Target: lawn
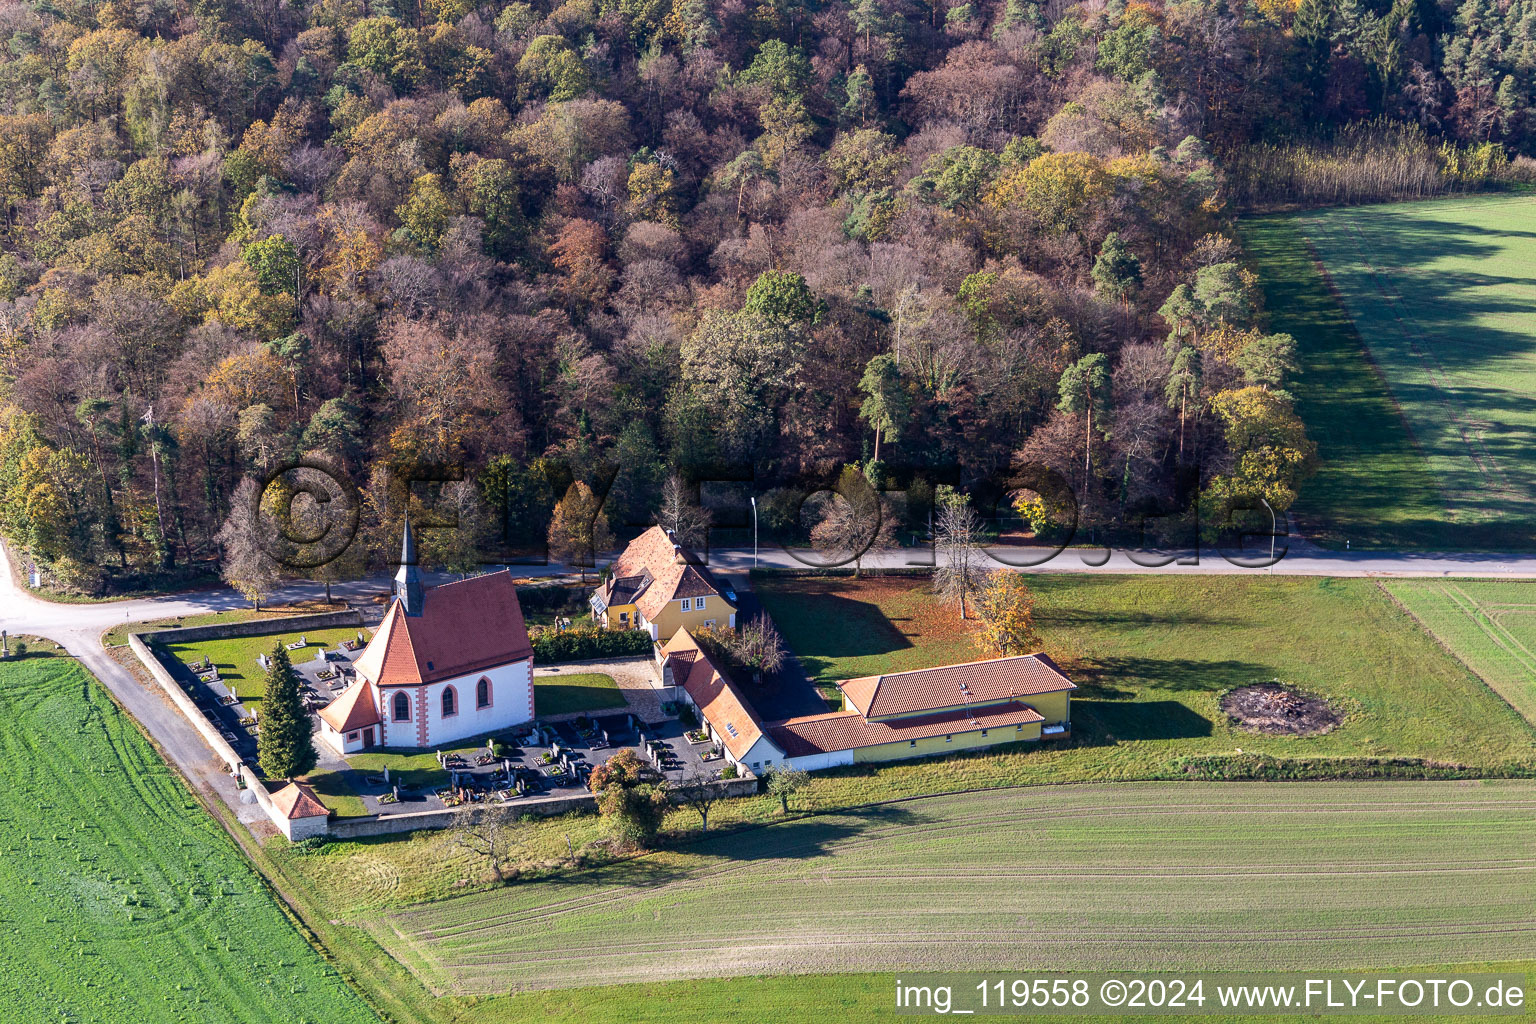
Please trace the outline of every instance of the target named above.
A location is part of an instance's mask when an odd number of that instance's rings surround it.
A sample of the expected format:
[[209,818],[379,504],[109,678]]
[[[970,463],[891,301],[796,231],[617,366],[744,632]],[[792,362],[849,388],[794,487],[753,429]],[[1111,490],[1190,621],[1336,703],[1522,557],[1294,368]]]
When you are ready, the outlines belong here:
[[622,692],[611,676],[599,673],[574,673],[569,675],[539,676],[534,679],[535,714],[541,717],[625,707],[626,702]]
[[[1536,958],[1536,890],[1531,885],[1536,839],[1536,783],[1521,781],[1463,785],[1451,783],[1158,784],[1038,788],[940,797],[787,822],[765,830],[718,837],[584,874],[362,918],[359,923],[435,990],[482,996],[520,989],[773,973],[1007,969],[1107,970],[1378,969],[1419,961],[1448,962]],[[1425,900],[1425,870],[1446,882]]]
[[1536,582],[1468,580],[1394,580],[1383,584],[1443,645],[1535,726],[1536,724]]
[[185,616],[124,623],[116,626],[102,634],[103,645],[109,647],[126,645],[128,632],[143,632],[166,629],[282,618],[296,615],[333,612],[337,610],[337,606],[316,602],[304,602],[256,610],[247,608]]
[[0,947],[0,999],[7,1021],[96,1021],[347,1022],[376,1021],[374,1014],[290,923],[246,860],[134,726],[78,664],[64,657],[0,663],[0,835],[0,918],[7,935]]
[[[1536,281],[1528,272],[1536,253],[1536,198],[1503,195],[1321,210],[1248,222],[1243,238],[1260,271],[1274,327],[1298,338],[1303,368],[1297,386],[1298,408],[1318,445],[1323,469],[1303,489],[1296,513],[1326,541],[1358,547],[1428,547],[1442,550],[1527,549],[1536,544],[1536,404]],[[1311,259],[1314,252],[1327,270],[1325,278]]]
[[[1082,688],[1072,699],[1073,742],[1064,748],[1043,744],[1013,768],[1015,781],[1092,781],[1159,777],[1175,757],[1242,751],[1279,757],[1422,757],[1486,769],[1536,764],[1536,732],[1491,691],[1429,638],[1372,581],[1268,576],[1093,576],[1060,574],[1029,577],[1044,647]],[[939,606],[921,579],[787,577],[763,573],[753,587],[814,680],[820,683],[888,670],[915,668],[975,659],[980,655],[952,612]],[[1222,692],[1242,684],[1275,679],[1332,700],[1347,714],[1343,726],[1328,734],[1304,738],[1255,735],[1230,726],[1216,704]],[[940,763],[921,767],[936,787],[965,770]]]
[[[342,641],[356,638],[360,630],[352,627],[337,628],[299,631],[163,645],[170,656],[187,664],[208,657],[219,669],[221,679],[231,684],[243,703],[259,702],[264,692],[265,674],[256,661],[259,654],[270,654],[277,642],[296,642],[302,634],[308,643],[305,648],[288,652],[294,663],[311,660],[321,648],[337,648]],[[363,629],[364,637],[372,635]]]

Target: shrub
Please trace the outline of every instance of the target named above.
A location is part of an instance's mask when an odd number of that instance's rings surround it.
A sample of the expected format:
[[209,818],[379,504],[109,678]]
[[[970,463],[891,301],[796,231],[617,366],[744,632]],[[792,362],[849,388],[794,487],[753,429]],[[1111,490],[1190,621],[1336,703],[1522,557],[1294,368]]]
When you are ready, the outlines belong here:
[[652,648],[652,639],[646,631],[636,629],[628,630],[607,630],[595,625],[585,625],[564,630],[557,630],[547,627],[536,627],[529,632],[536,663],[544,664],[602,658],[614,658],[650,655]]
[[738,770],[736,764],[728,762],[721,770],[720,775],[721,779],[734,779],[738,777]]

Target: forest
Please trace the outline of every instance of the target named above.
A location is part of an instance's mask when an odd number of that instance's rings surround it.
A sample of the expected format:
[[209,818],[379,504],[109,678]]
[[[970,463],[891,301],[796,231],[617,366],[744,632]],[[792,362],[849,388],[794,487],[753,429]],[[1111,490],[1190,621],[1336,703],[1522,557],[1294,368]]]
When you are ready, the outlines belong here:
[[[647,522],[667,479],[751,479],[756,490],[857,472],[877,488],[962,487],[1031,464],[1058,472],[1088,524],[1109,524],[1131,508],[1253,500],[1288,508],[1317,458],[1287,391],[1297,371],[1295,338],[1271,332],[1232,225],[1247,210],[1484,189],[1531,176],[1536,19],[1533,0],[1084,0],[575,0],[476,4],[475,0],[3,0],[0,4],[0,529],[57,589],[94,595],[170,584],[204,572],[239,533],[260,484],[297,458],[324,459],[360,488],[360,539],[336,574],[391,557],[411,466],[456,467],[441,491],[477,533],[541,540],[562,496],[596,496],[613,525]],[[424,538],[425,555],[444,566],[464,562],[463,544]]]

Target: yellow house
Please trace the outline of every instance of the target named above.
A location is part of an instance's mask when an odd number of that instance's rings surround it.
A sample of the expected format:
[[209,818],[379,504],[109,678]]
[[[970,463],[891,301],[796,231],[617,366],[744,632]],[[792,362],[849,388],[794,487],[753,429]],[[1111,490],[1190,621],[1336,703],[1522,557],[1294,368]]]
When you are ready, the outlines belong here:
[[734,627],[737,608],[734,592],[718,583],[704,565],[660,526],[654,526],[631,542],[613,565],[608,580],[594,591],[590,601],[594,616],[606,629],[648,629],[654,641],[665,643],[681,629],[694,630],[718,625]]
[[727,758],[760,774],[784,765],[810,770],[855,764],[935,755],[1014,742],[1063,737],[1070,732],[1070,694],[1076,687],[1045,654],[1024,655],[849,680],[839,683],[846,709],[762,724],[746,696],[701,650],[687,631],[680,631],[665,648],[665,675],[699,711],[711,737],[723,745]]

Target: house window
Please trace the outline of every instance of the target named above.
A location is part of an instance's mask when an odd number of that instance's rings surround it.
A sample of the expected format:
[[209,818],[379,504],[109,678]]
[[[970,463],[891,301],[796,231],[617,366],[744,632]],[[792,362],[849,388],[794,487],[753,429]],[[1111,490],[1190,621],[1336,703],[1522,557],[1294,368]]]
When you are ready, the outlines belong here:
[[981,737],[986,737],[988,733],[989,732],[985,729],[984,728],[981,732]]
[[410,702],[408,697],[403,691],[395,694],[393,701],[393,720],[400,722],[410,721]]
[[346,741],[350,743],[358,741],[359,734],[356,730],[347,734]]
[[918,742],[914,739],[909,741],[909,747],[915,748]]
[[683,612],[687,612],[691,610],[691,600],[686,598],[681,600],[681,609]]
[[952,735],[945,735],[945,742],[948,743],[952,742]]
[[448,687],[443,690],[441,699],[442,705],[442,717],[447,718],[455,715],[457,711],[456,702],[456,693],[452,687]]
[[717,623],[717,619],[711,619],[703,621],[703,626],[706,628],[713,628]]
[[695,610],[704,610],[705,606],[705,597],[699,597],[695,599]]
[[476,689],[476,701],[477,709],[482,709],[491,706],[492,701],[491,696],[491,685],[489,679],[483,678],[478,681]]

